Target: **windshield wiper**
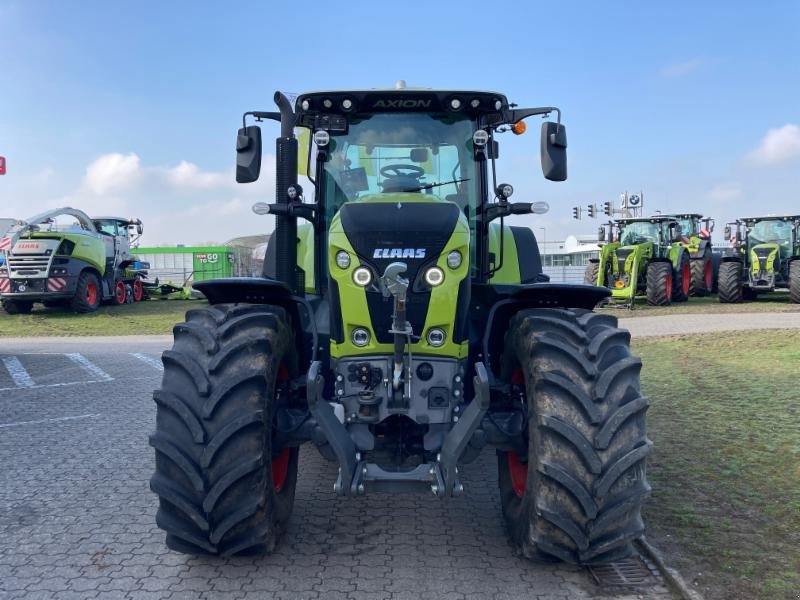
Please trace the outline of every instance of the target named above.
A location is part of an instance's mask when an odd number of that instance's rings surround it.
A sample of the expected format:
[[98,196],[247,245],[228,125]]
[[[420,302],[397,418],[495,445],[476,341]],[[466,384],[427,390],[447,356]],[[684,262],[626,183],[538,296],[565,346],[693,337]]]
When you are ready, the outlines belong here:
[[462,179],[455,179],[451,181],[435,183],[433,183],[417,186],[416,187],[403,189],[402,192],[416,192],[429,189],[436,187],[469,181],[469,178]]

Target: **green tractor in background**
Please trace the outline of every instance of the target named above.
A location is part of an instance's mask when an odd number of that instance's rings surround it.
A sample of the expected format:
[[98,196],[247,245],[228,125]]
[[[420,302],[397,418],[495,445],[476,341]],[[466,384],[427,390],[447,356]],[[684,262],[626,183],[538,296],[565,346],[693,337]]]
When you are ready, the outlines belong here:
[[719,301],[723,303],[736,303],[755,298],[758,293],[773,292],[779,289],[788,289],[791,302],[800,303],[800,215],[744,218],[725,226],[724,236],[726,241],[730,241],[733,247],[733,254],[723,257],[719,267],[717,284]]
[[618,219],[600,227],[598,236],[601,247],[599,259],[591,259],[584,276],[585,283],[609,288],[611,292],[610,302],[633,309],[637,295],[646,295],[647,303],[654,306],[665,306],[687,300],[691,289],[691,265],[690,250],[682,239],[681,225],[675,216],[655,216]]
[[[509,202],[513,186],[495,181],[499,136],[528,117],[556,113],[560,119],[543,123],[540,141],[544,177],[557,182],[566,179],[566,133],[557,107],[518,108],[497,92],[409,89],[399,84],[397,89],[317,92],[299,95],[292,104],[281,92],[274,95],[279,112],[247,112],[244,118],[279,120],[282,131],[276,143],[276,202],[255,204],[256,213],[276,216],[262,278],[234,278],[197,282],[211,305],[187,312],[186,322],[174,326],[174,346],[163,354],[164,378],[156,393],[155,472],[149,484],[160,500],[155,522],[166,532],[166,545],[181,552],[229,555],[272,551],[286,525],[294,502],[301,444],[309,444],[338,466],[338,474],[318,487],[346,498],[377,492],[422,492],[445,498],[469,492],[460,469],[488,446],[496,449],[501,509],[510,539],[528,557],[584,564],[609,562],[633,553],[632,542],[645,530],[639,510],[650,489],[646,477],[646,459],[651,447],[644,424],[648,401],[639,391],[640,360],[629,353],[630,336],[611,315],[594,314],[591,309],[610,293],[605,288],[551,283],[542,275],[537,243],[531,229],[507,225],[510,216],[545,212],[545,203]],[[237,181],[248,184],[259,177],[262,149],[260,127],[244,123],[237,138]],[[379,517],[362,503],[363,518],[351,522],[354,530]],[[309,173],[314,189],[304,193],[298,182],[298,171]],[[295,129],[307,130],[307,145],[300,145]]]
[[681,227],[682,240],[681,245],[689,251],[691,275],[689,296],[705,296],[714,292],[714,264],[711,235],[715,224],[714,220],[695,213],[674,214]]

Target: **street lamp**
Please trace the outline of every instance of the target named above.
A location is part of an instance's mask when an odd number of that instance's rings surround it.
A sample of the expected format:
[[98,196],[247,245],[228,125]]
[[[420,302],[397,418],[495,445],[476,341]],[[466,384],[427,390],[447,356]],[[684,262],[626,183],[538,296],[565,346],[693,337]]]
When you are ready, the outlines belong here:
[[[543,232],[542,237],[542,255],[545,256],[546,254],[546,228],[544,227],[537,227]],[[544,260],[542,262],[544,267],[546,264],[546,259],[542,259]]]

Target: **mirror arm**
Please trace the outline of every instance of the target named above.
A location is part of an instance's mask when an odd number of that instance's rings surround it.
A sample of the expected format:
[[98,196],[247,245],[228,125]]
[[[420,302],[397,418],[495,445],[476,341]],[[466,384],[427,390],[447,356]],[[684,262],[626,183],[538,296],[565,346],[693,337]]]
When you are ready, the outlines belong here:
[[560,126],[561,113],[560,109],[556,107],[538,107],[536,108],[506,109],[501,112],[498,119],[495,119],[492,124],[497,125],[508,123],[514,123],[531,116],[539,116],[546,117],[554,111],[557,115],[557,122]]
[[498,203],[489,205],[486,209],[486,217],[485,222],[488,223],[496,219],[511,215],[530,214],[533,212],[532,207],[532,203],[524,203],[520,202],[514,203]]
[[281,116],[279,112],[250,111],[243,113],[243,127],[247,128],[246,121],[246,116],[253,116],[257,121],[261,121],[264,119],[268,119],[280,122]]
[[279,216],[297,217],[302,218],[311,222],[315,222],[315,214],[319,211],[320,207],[317,203],[312,204],[295,201],[287,203],[272,203],[268,204],[269,210],[267,214]]

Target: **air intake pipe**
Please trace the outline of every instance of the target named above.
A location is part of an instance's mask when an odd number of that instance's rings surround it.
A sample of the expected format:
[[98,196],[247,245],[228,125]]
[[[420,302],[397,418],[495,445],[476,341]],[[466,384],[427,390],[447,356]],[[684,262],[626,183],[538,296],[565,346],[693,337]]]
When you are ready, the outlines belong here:
[[[281,117],[281,135],[276,141],[276,204],[289,204],[287,192],[288,188],[297,183],[298,142],[294,135],[294,129],[296,118],[289,99],[279,91],[274,94],[274,100],[279,109]],[[275,239],[276,259],[275,275],[277,280],[284,282],[295,294],[300,292],[303,286],[297,267],[297,222],[296,217],[285,215],[276,215]]]

